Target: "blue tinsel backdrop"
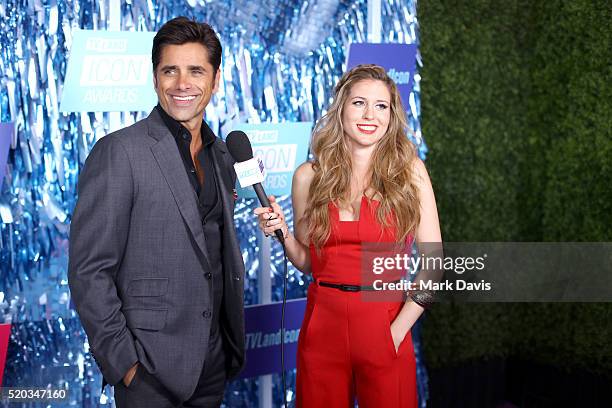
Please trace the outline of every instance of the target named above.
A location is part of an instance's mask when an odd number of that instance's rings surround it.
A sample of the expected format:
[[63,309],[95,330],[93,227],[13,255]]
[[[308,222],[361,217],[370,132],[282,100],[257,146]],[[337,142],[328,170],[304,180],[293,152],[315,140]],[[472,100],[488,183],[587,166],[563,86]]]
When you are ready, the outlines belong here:
[[[316,121],[329,103],[333,88],[343,70],[349,42],[367,42],[367,0],[256,0],[3,0],[0,4],[0,118],[2,122],[14,122],[16,131],[10,147],[5,179],[0,192],[0,309],[4,321],[13,324],[5,372],[4,386],[50,386],[70,389],[70,400],[65,406],[95,407],[112,403],[104,397],[100,400],[101,375],[88,352],[87,338],[71,305],[67,282],[67,253],[70,216],[75,204],[78,173],[92,145],[111,130],[112,116],[103,112],[62,114],[58,109],[73,32],[77,29],[155,31],[170,18],[183,15],[210,23],[220,35],[224,49],[221,88],[206,111],[207,121],[221,137],[240,122]],[[248,305],[257,303],[258,250],[252,200],[245,200],[236,207],[236,221],[247,272],[245,283],[245,300]],[[382,42],[418,43],[416,0],[382,1]],[[257,406],[258,379],[234,381],[228,388],[225,403],[230,407]],[[420,133],[419,75],[416,74],[409,106],[409,116],[421,157],[427,152]],[[275,243],[272,248],[273,301],[282,297],[282,251]],[[288,297],[304,297],[308,282],[296,269],[290,268]],[[119,115],[119,126],[128,125],[145,116],[146,112],[124,112]],[[425,396],[426,388],[423,366],[419,364],[420,394]],[[290,214],[290,197],[280,197],[281,206]],[[279,376],[275,376],[275,397],[279,397]],[[293,385],[294,373],[289,374],[289,386]]]

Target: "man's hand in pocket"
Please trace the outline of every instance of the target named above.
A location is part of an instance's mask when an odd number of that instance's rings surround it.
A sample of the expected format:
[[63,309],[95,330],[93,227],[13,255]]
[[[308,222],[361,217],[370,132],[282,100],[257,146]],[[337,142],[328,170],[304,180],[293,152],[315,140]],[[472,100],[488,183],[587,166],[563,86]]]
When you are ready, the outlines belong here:
[[136,373],[137,367],[138,367],[138,363],[136,363],[129,369],[123,378],[124,386],[129,387]]

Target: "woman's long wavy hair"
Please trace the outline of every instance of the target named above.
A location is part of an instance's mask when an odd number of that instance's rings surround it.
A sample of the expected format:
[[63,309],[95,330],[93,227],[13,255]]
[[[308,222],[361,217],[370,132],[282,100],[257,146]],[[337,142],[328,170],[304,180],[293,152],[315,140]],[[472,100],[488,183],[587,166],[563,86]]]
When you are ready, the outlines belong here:
[[370,181],[366,189],[373,190],[375,195],[381,198],[376,214],[376,219],[385,228],[395,226],[397,242],[404,242],[407,236],[415,231],[420,219],[418,191],[413,178],[413,162],[416,158],[416,149],[407,137],[408,125],[398,88],[382,67],[375,65],[359,65],[343,75],[336,86],[334,99],[328,111],[315,126],[311,144],[311,150],[314,156],[313,167],[315,173],[310,186],[305,215],[310,240],[317,249],[321,248],[330,237],[330,222],[328,205],[331,201],[342,207],[349,205],[351,193],[352,160],[344,132],[342,121],[343,108],[354,84],[363,80],[381,80],[388,88],[391,96],[390,107],[390,120],[387,132],[377,145],[370,166]]

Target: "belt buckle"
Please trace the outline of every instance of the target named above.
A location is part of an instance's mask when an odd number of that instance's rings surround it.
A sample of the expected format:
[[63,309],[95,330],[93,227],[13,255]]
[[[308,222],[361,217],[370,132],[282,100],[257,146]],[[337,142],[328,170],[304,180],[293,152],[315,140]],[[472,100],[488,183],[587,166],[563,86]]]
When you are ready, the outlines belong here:
[[343,291],[352,292],[358,292],[360,288],[359,287],[354,285],[349,285],[343,284],[342,283],[341,288]]

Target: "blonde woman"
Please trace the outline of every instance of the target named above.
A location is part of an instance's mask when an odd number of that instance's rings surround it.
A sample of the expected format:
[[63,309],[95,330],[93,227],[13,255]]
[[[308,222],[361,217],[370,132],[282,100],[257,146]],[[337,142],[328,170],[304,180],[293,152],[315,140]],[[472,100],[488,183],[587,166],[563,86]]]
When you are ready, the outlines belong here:
[[361,408],[417,407],[416,368],[410,330],[430,300],[424,293],[396,302],[364,302],[360,292],[372,289],[361,285],[361,244],[369,242],[409,243],[416,242],[441,242],[441,237],[434,193],[424,163],[417,157],[414,145],[406,138],[407,122],[397,87],[381,66],[360,65],[347,72],[336,86],[334,100],[327,113],[318,123],[313,133],[312,149],[314,160],[301,165],[295,172],[292,187],[292,199],[294,214],[294,233],[289,230],[281,209],[271,196],[271,208],[256,208],[260,227],[268,236],[280,229],[285,236],[288,259],[303,273],[312,273],[314,280],[308,290],[307,307],[298,342],[297,381],[297,407],[352,407],[356,398]]

